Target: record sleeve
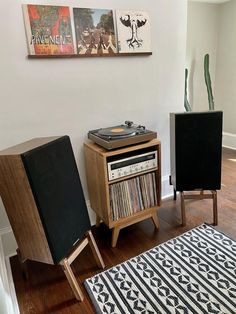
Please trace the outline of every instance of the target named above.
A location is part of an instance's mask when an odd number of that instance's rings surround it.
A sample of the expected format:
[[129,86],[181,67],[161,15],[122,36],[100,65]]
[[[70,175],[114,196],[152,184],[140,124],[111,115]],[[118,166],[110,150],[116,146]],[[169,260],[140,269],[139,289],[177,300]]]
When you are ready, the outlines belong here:
[[28,50],[30,55],[55,55],[74,54],[74,48],[70,14],[69,7],[65,6],[39,5],[27,4],[22,5],[25,24],[26,34],[28,46]]

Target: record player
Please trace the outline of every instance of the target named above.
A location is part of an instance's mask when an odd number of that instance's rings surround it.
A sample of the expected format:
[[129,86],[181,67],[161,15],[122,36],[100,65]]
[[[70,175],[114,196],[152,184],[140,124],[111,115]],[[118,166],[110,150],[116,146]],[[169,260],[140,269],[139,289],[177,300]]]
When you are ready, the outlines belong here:
[[121,147],[132,145],[143,142],[149,141],[157,137],[157,133],[146,129],[145,126],[137,125],[130,121],[125,121],[125,124],[112,127],[96,129],[97,130],[92,130],[88,132],[88,138],[103,147],[109,150]]

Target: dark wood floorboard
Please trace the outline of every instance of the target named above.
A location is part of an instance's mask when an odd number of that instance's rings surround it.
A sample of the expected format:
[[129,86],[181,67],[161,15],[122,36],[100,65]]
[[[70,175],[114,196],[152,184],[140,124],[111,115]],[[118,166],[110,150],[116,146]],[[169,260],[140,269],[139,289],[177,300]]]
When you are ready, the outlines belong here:
[[[59,266],[52,266],[36,262],[27,261],[29,276],[28,280],[23,280],[17,256],[13,256],[10,260],[20,312],[26,314],[39,313],[57,313],[66,314],[73,313],[90,314],[95,312],[85,289],[82,284],[85,279],[99,272],[89,247],[88,246],[79,256],[72,265],[86,299],[82,302],[76,301],[64,275]],[[212,223],[212,200],[189,200],[186,202],[187,224],[184,228],[180,224],[180,202],[178,197],[176,202],[171,198],[163,200],[162,205],[159,211],[160,226],[159,230],[155,230],[153,225],[150,219],[121,230],[116,248],[110,248],[111,231],[106,227],[102,225],[98,228],[92,229],[107,269],[130,258],[139,254],[169,239],[177,236],[205,222]],[[236,240],[236,151],[224,149],[223,154],[222,177],[222,189],[218,193],[218,200],[219,222],[217,228]]]

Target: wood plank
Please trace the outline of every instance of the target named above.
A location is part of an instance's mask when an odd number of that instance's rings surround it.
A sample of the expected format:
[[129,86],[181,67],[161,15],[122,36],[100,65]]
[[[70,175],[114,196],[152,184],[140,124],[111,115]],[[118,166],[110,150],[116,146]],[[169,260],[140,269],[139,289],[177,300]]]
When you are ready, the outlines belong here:
[[92,232],[90,231],[87,232],[87,237],[92,251],[95,259],[97,263],[98,267],[102,268],[103,269],[105,268],[105,264],[104,263],[101,255],[94,238]]
[[84,58],[103,57],[118,57],[131,56],[135,57],[142,56],[148,56],[152,55],[152,52],[139,52],[135,53],[122,53],[104,54],[85,54],[81,55],[75,54],[69,54],[61,55],[63,54],[57,55],[28,55],[28,58],[31,59],[43,59],[66,58]]
[[[34,198],[20,155],[10,155],[6,156],[0,156],[0,194],[8,216],[15,237],[22,256],[22,260],[30,259],[47,263],[53,264],[51,253],[48,244],[43,226],[35,203]],[[14,190],[14,193],[10,192]]]
[[60,136],[57,136],[53,137],[47,137],[35,138],[25,142],[19,144],[5,149],[1,151],[0,152],[0,156],[7,155],[18,155],[33,149],[39,146],[44,145],[59,138]]
[[87,236],[86,238],[82,240],[74,251],[67,257],[67,261],[69,265],[72,264],[72,263],[82,251],[89,242]]
[[65,258],[61,263],[60,263],[67,279],[72,290],[75,296],[78,301],[83,301],[84,297],[84,296],[80,288],[73,272],[69,263]]
[[90,203],[91,207],[102,220],[108,225],[110,220],[109,197],[109,189],[107,183],[107,179],[106,160],[94,150],[89,146],[85,144],[84,148],[85,156],[86,175],[89,194]]
[[120,219],[116,221],[113,221],[111,222],[109,227],[111,228],[116,227],[121,227],[121,229],[125,227],[138,222],[152,217],[155,212],[156,215],[158,207],[152,207],[140,211],[131,215]]
[[155,146],[160,145],[160,140],[156,139],[153,139],[153,140],[135,145],[130,146],[116,149],[114,150],[110,150],[110,151],[90,141],[87,141],[84,145],[91,148],[91,149],[95,151],[101,155],[107,157],[113,156],[125,153],[132,151],[141,150],[139,149],[147,148],[151,146]]

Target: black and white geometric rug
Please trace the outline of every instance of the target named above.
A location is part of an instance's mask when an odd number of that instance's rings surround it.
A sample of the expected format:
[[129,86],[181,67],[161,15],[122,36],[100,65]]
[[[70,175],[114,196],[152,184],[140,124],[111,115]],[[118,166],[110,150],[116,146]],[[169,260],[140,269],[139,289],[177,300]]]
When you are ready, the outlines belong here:
[[95,307],[97,313],[121,313],[125,314],[134,313],[150,314],[155,313],[176,313],[181,314],[194,313],[198,314],[203,313],[207,314],[212,313],[236,313],[236,242],[226,236],[209,225],[204,224],[179,236],[121,264],[111,268],[85,281],[85,286]]

